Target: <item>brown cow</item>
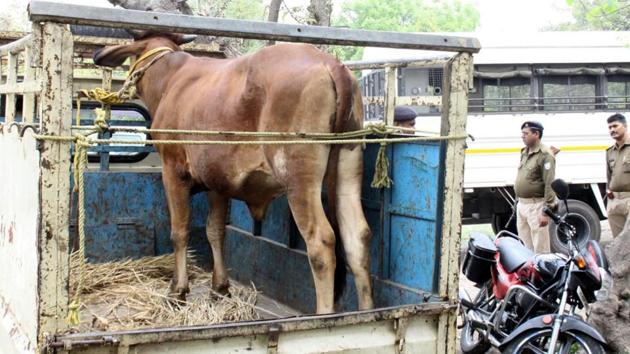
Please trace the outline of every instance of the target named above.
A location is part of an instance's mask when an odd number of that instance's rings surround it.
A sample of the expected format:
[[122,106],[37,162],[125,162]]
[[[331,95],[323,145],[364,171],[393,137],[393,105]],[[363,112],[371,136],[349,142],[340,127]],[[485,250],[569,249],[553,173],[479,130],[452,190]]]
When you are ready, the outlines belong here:
[[[293,217],[306,243],[316,291],[318,313],[334,312],[333,288],[335,265],[335,235],[323,209],[321,195],[324,176],[336,177],[336,185],[329,192],[335,194],[336,217],[349,265],[355,277],[360,309],[373,308],[369,270],[369,248],[370,232],[362,210],[360,198],[362,178],[362,149],[356,145],[333,146],[325,145],[289,145],[273,146],[251,145],[226,146],[208,145],[157,145],[163,164],[163,179],[171,220],[171,238],[174,245],[176,262],[170,295],[184,298],[189,289],[185,254],[189,236],[190,196],[193,191],[206,189],[211,206],[207,222],[207,235],[214,257],[213,290],[226,293],[229,285],[223,258],[223,247],[228,199],[236,198],[246,202],[253,217],[260,221],[270,201],[286,193]],[[362,120],[361,94],[356,81],[348,70],[339,61],[310,45],[298,44],[281,44],[264,48],[253,54],[233,59],[219,59],[194,57],[180,50],[179,45],[189,41],[188,36],[144,32],[134,34],[135,40],[132,44],[105,47],[94,54],[95,64],[114,67],[121,65],[126,57],[137,57],[157,47],[168,47],[174,51],[154,61],[137,83],[138,93],[147,106],[153,119],[151,128],[223,131],[316,132],[341,132],[360,128]],[[175,134],[153,134],[154,139],[205,139]]]

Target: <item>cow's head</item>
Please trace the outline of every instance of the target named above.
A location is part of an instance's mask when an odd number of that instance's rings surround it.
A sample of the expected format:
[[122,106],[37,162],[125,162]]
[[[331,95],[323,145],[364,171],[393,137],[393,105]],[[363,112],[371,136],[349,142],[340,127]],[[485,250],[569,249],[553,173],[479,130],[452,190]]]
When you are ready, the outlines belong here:
[[93,58],[95,64],[103,66],[114,67],[122,65],[126,58],[140,55],[147,51],[157,47],[168,47],[174,50],[179,50],[179,45],[191,42],[197,37],[193,35],[188,35],[165,33],[150,31],[128,31],[134,36],[134,41],[129,44],[110,46],[105,47],[95,52]]

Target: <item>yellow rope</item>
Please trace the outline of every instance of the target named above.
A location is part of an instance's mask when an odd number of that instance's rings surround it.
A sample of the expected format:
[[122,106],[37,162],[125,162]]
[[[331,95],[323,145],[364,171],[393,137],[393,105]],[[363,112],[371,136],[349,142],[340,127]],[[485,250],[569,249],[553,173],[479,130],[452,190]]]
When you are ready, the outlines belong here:
[[[136,85],[139,80],[147,69],[158,60],[168,53],[173,52],[173,49],[166,47],[158,47],[142,55],[131,67],[128,75],[121,89],[116,92],[112,92],[99,88],[88,90],[81,90],[79,94],[105,105],[118,104],[126,102],[126,101],[134,98],[136,94]],[[140,68],[135,69],[138,65],[152,55],[157,53],[157,55],[147,64]],[[78,97],[79,100],[81,96]]]
[[[416,137],[383,138],[345,139],[296,140],[236,140],[232,141],[218,140],[152,140],[140,141],[146,145],[314,145],[321,144],[334,145],[353,144],[376,143],[393,143],[410,142],[433,141],[456,140],[467,138],[467,135],[459,135],[455,136]],[[103,144],[139,144],[139,141],[121,140],[93,139],[89,139],[90,143]]]
[[74,161],[75,187],[78,186],[78,219],[79,241],[79,266],[78,279],[73,300],[69,305],[68,322],[72,325],[77,325],[80,323],[79,310],[81,303],[80,298],[84,281],[85,271],[86,266],[85,259],[85,215],[84,192],[84,171],[88,162],[87,152],[90,145],[84,136],[78,135],[76,142],[76,149]]
[[162,52],[173,52],[173,49],[163,46],[162,47],[158,47],[151,50],[150,50],[142,55],[131,65],[129,70],[128,75],[131,75],[135,70],[138,65],[149,57],[157,53]]
[[[425,132],[413,129],[379,124],[372,124],[363,129],[354,131],[338,133],[314,133],[292,132],[263,132],[241,131],[211,131],[189,130],[165,129],[156,129],[125,127],[110,127],[109,130],[113,132],[132,132],[153,134],[157,133],[162,134],[175,134],[188,135],[211,136],[236,137],[265,137],[288,138],[314,139],[318,140],[323,139],[347,139],[355,137],[362,137],[370,135],[386,135],[404,132]],[[76,130],[82,130],[93,129],[93,127],[72,126]],[[434,135],[422,136],[422,138],[437,138],[440,136]]]

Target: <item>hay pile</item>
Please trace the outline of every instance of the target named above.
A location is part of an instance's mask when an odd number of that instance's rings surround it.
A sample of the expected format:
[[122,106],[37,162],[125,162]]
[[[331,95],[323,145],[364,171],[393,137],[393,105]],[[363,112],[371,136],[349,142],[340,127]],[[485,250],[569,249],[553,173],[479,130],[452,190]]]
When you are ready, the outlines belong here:
[[[211,273],[195,265],[194,255],[188,253],[188,272],[191,291],[186,302],[176,302],[166,297],[174,267],[174,255],[170,254],[162,256],[97,264],[86,263],[85,267],[84,282],[80,297],[81,303],[80,314],[81,324],[72,331],[106,331],[156,327],[210,324],[239,321],[254,320],[259,318],[255,308],[257,289],[231,284],[230,291],[231,296],[222,296],[211,291]],[[75,293],[79,274],[79,261],[78,252],[71,255],[70,291],[72,297]]]

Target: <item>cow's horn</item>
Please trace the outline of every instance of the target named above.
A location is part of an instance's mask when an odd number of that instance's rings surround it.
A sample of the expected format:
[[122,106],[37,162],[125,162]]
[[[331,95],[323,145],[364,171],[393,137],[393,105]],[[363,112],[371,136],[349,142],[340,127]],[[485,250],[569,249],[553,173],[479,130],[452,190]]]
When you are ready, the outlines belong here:
[[127,32],[136,40],[140,39],[144,36],[146,32],[141,30],[126,29]]
[[182,35],[181,38],[181,44],[189,43],[193,41],[197,38],[197,35],[192,35],[188,34],[186,35]]

